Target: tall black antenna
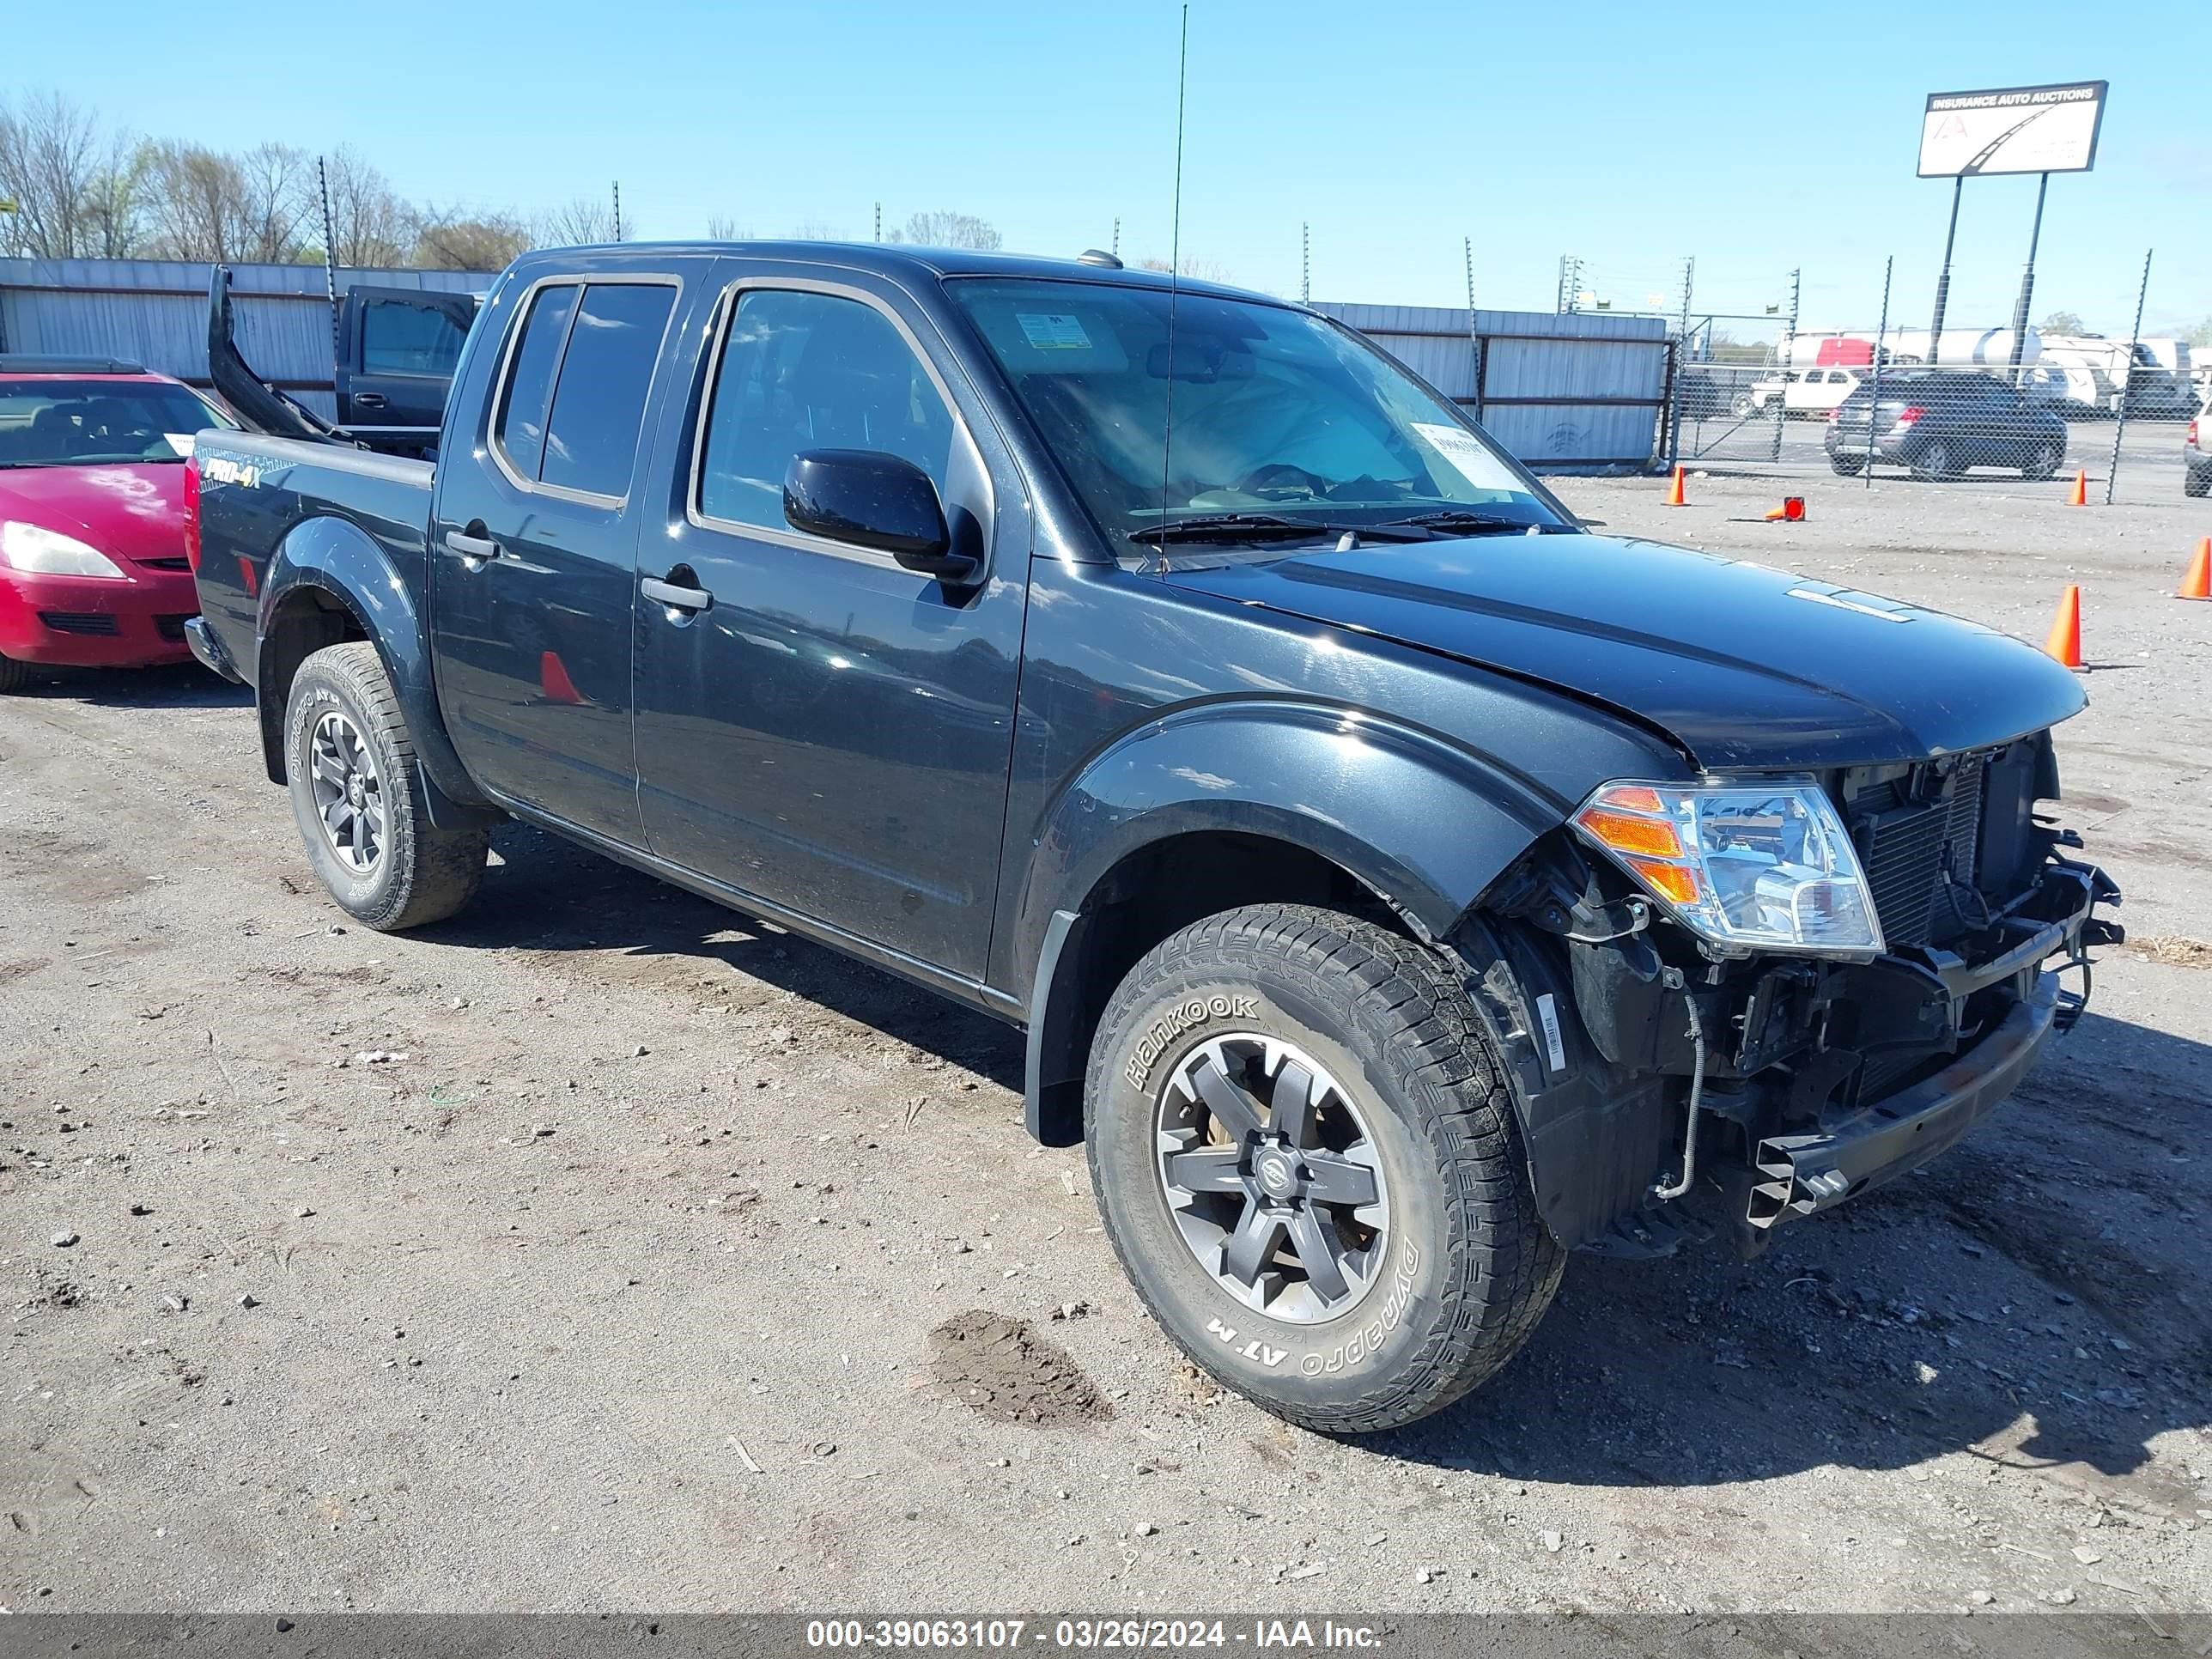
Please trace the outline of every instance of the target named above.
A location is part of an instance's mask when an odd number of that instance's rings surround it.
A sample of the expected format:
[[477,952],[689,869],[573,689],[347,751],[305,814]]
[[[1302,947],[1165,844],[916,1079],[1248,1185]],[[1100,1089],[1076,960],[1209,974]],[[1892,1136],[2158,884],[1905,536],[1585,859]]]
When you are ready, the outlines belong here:
[[[1175,383],[1175,329],[1180,264],[1180,204],[1187,75],[1188,4],[1182,7],[1176,159],[1171,233],[1170,285],[1167,335],[1167,377],[1164,421],[1162,528],[1166,526],[1170,489],[1173,386]],[[1166,543],[1162,537],[1160,557],[1164,569],[1166,562]]]

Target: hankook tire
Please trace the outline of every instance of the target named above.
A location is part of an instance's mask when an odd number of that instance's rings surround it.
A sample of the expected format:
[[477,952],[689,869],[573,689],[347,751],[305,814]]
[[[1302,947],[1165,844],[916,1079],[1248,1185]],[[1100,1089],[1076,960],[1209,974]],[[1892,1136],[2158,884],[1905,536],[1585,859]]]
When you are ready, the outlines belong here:
[[1538,1218],[1508,1082],[1450,963],[1443,955],[1371,922],[1308,906],[1261,906],[1217,914],[1170,936],[1138,963],[1110,1000],[1094,1038],[1085,1098],[1088,1153],[1107,1232],[1142,1300],[1185,1353],[1222,1383],[1294,1423],[1328,1432],[1364,1433],[1408,1423],[1451,1403],[1503,1366],[1524,1341],[1556,1292],[1565,1258]]

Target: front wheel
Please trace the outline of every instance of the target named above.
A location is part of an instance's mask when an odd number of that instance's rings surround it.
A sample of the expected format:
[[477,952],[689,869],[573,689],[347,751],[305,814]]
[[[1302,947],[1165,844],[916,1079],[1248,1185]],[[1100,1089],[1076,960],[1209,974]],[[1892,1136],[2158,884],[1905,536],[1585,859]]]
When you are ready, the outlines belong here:
[[1175,933],[1139,962],[1109,1001],[1094,1039],[1085,1100],[1089,1158],[1107,1232],[1144,1303],[1186,1354],[1221,1382],[1286,1419],[1324,1432],[1364,1433],[1409,1423],[1450,1403],[1501,1368],[1522,1345],[1555,1294],[1565,1258],[1538,1217],[1506,1076],[1455,972],[1441,956],[1372,923],[1316,908],[1270,905],[1224,912]]
[[30,678],[29,666],[23,663],[0,654],[0,694],[10,693],[21,689]]
[[1831,458],[1832,471],[1839,477],[1857,477],[1863,469],[1865,463],[1860,457],[1838,455]]
[[2063,459],[2063,451],[2056,442],[2045,441],[2038,445],[2023,467],[2023,478],[2033,481],[2048,480],[2055,476]]
[[301,666],[291,685],[284,735],[288,783],[300,832],[316,874],[341,908],[363,925],[382,931],[401,931],[443,919],[462,908],[475,893],[485,866],[489,835],[483,829],[441,830],[429,821],[424,779],[396,697],[373,644],[353,641],[317,650]]

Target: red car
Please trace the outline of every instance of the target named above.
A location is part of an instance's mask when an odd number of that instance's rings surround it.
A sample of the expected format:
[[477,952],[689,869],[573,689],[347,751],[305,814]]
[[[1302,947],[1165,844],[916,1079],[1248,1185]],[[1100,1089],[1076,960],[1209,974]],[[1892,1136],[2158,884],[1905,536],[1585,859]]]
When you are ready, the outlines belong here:
[[184,624],[199,608],[185,543],[185,461],[197,431],[236,424],[186,385],[130,364],[107,361],[0,356],[0,693],[19,689],[34,665],[128,667],[186,660]]

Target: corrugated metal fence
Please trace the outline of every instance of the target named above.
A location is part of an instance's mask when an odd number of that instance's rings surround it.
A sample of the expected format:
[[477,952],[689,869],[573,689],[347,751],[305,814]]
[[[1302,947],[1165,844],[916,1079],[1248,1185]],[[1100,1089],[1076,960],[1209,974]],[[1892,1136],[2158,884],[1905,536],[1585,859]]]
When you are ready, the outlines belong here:
[[[1665,321],[1654,318],[1336,303],[1315,307],[1362,331],[1471,412],[1518,459],[1540,469],[1646,467],[1653,463],[1668,392],[1668,344]],[[0,259],[0,351],[120,356],[197,384],[206,384],[206,265],[177,261]],[[333,416],[331,322],[322,269],[312,266],[234,266],[234,313],[240,348],[254,368],[326,417]],[[489,274],[413,270],[341,270],[338,283],[483,293],[495,279]]]
[[1666,322],[1657,318],[1318,302],[1315,307],[1366,335],[1426,380],[1465,406],[1520,460],[1540,470],[1648,467],[1654,460],[1668,392],[1669,343]]
[[[101,356],[126,359],[197,385],[207,384],[208,265],[181,261],[0,258],[0,351],[41,354]],[[334,416],[331,319],[321,266],[234,265],[233,313],[238,346],[255,369],[328,419]],[[485,292],[495,278],[487,273],[340,269],[339,289],[362,285],[453,292]]]

